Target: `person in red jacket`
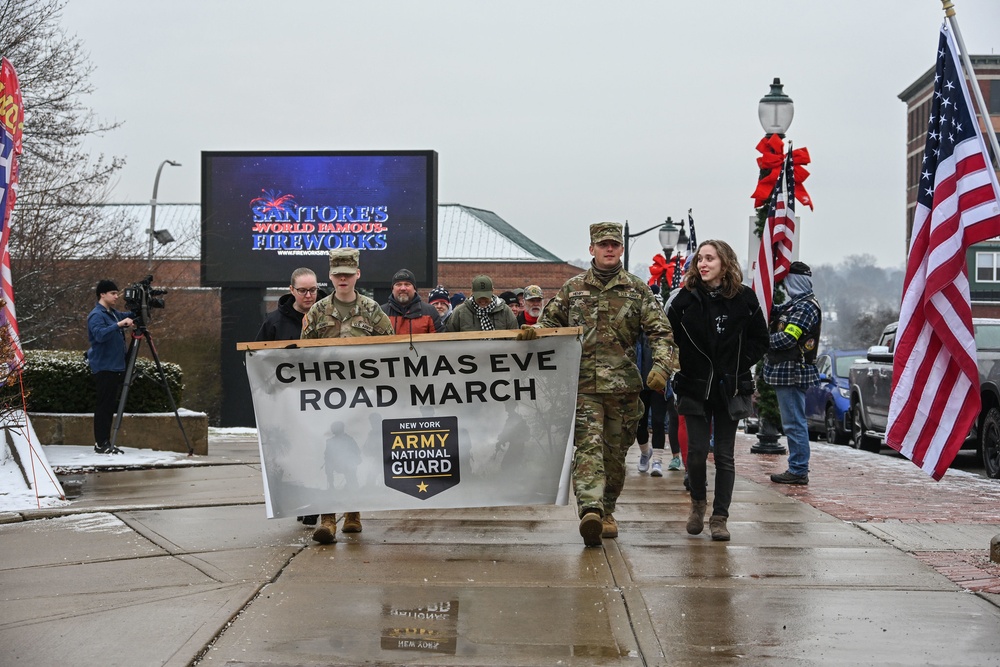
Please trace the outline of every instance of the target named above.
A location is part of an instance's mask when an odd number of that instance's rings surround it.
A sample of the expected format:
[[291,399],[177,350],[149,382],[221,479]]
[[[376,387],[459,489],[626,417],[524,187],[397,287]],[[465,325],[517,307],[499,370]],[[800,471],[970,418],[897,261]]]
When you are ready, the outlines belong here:
[[437,310],[432,306],[423,302],[416,291],[414,274],[406,268],[397,271],[392,280],[392,291],[387,303],[381,305],[383,312],[390,318],[395,333],[401,335],[425,333],[435,333],[443,331],[444,327]]

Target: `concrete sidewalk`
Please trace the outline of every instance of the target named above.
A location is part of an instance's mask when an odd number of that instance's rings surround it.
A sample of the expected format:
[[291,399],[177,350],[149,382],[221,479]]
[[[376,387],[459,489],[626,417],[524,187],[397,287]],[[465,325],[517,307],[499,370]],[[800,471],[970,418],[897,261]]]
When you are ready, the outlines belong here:
[[766,475],[784,469],[784,458],[748,454],[753,438],[739,434],[731,543],[719,543],[684,532],[689,502],[679,472],[655,478],[635,472],[636,447],[630,453],[629,478],[617,513],[622,535],[598,548],[583,548],[571,507],[498,508],[364,514],[364,532],[323,547],[310,542],[310,530],[291,520],[265,520],[255,439],[214,437],[207,458],[219,465],[86,474],[73,479],[80,494],[68,508],[26,512],[0,527],[0,665],[345,665],[368,664],[501,665],[907,664],[1000,665],[1000,568],[988,560],[989,539],[1000,531],[1000,484],[959,472],[936,484],[905,459],[814,444],[810,487],[772,486]]

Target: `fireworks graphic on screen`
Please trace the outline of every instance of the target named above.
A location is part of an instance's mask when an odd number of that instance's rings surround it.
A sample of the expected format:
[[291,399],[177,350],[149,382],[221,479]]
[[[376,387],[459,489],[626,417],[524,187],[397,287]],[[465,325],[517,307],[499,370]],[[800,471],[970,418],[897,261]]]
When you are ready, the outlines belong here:
[[261,213],[279,212],[294,213],[296,209],[296,205],[293,194],[282,194],[273,190],[262,190],[263,196],[251,200],[251,204],[252,208],[259,209]]

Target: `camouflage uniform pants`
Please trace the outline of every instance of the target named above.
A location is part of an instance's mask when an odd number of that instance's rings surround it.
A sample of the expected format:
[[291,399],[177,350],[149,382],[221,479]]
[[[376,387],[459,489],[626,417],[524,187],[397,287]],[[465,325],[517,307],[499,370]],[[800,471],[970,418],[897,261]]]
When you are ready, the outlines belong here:
[[643,407],[638,393],[620,394],[579,394],[577,400],[575,430],[575,449],[572,474],[572,479],[580,516],[589,509],[596,509],[605,514],[615,511],[617,499],[623,489],[626,471],[625,466],[626,454],[634,439],[636,426],[643,413]]

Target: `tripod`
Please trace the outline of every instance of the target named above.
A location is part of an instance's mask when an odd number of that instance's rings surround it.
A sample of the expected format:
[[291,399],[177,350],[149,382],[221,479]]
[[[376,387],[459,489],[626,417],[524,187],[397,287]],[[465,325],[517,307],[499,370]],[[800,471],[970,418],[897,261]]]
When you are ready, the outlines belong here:
[[150,333],[144,325],[136,325],[133,331],[127,354],[127,362],[120,400],[113,426],[110,443],[113,453],[122,453],[115,445],[120,427],[141,343],[144,338],[147,342],[156,365],[160,383],[166,392],[172,409],[188,449],[189,457],[194,454],[192,445],[186,434],[173,397],[166,379],[164,371]]

